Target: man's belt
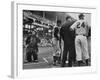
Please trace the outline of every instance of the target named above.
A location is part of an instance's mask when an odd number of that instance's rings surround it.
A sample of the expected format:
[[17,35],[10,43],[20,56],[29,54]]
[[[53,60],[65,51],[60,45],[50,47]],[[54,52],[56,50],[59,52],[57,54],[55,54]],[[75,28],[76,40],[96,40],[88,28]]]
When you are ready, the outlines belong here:
[[86,36],[85,34],[76,34],[77,37],[79,35]]

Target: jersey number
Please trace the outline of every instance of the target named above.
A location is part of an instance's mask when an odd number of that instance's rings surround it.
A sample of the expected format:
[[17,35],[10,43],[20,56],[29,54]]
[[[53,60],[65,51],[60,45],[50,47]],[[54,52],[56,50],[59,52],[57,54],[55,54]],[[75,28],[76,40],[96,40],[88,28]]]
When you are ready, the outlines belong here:
[[84,28],[85,27],[85,23],[83,21],[81,25],[80,26],[80,22],[78,22],[77,27],[78,28],[83,27]]

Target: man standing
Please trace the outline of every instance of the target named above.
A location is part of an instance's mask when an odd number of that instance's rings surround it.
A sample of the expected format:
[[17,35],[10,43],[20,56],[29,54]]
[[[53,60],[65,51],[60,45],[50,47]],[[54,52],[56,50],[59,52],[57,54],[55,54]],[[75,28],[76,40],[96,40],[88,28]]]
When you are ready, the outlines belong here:
[[[70,27],[75,21],[72,20],[71,16],[67,16],[66,18],[66,22],[62,25],[60,32],[61,39],[62,39],[64,43],[64,47],[62,56],[61,65],[63,67],[65,67],[67,58],[67,55],[68,57],[68,66],[71,67],[72,66],[72,62],[75,61],[75,55],[76,57],[75,52],[74,40],[75,34],[74,36],[74,31],[70,31]],[[69,56],[68,56],[68,52],[69,52]]]
[[86,21],[84,19],[84,15],[81,13],[79,16],[79,20],[76,21],[71,27],[72,30],[76,30],[75,31],[76,36],[75,41],[76,55],[76,59],[78,62],[78,66],[80,66],[82,62],[82,60],[85,60],[86,64],[87,65],[88,65],[88,61],[89,57],[88,48],[87,38],[88,34],[87,36],[88,32],[88,25]]
[[54,51],[53,56],[53,64],[56,65],[57,60],[59,64],[60,62],[60,30],[61,24],[61,20],[57,20],[57,25],[54,29],[54,33],[53,37],[54,35],[53,40],[53,50],[54,48],[53,53]]
[[[27,58],[28,62],[33,62],[31,61],[38,62],[38,44],[40,41],[38,37],[36,36],[36,32],[34,30],[30,36],[30,41],[27,47],[27,51],[28,49],[27,54]],[[33,61],[32,59],[33,56]]]

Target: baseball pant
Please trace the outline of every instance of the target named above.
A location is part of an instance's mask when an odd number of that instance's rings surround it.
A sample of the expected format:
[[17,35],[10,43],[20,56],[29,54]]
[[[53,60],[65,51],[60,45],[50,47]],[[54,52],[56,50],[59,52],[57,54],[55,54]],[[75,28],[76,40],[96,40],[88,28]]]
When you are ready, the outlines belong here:
[[60,49],[59,42],[56,38],[53,38],[52,42],[53,40],[53,53],[54,57],[57,53],[60,53]]
[[75,39],[75,43],[76,55],[76,60],[79,61],[89,59],[88,47],[87,38],[86,36],[81,35],[77,35]]

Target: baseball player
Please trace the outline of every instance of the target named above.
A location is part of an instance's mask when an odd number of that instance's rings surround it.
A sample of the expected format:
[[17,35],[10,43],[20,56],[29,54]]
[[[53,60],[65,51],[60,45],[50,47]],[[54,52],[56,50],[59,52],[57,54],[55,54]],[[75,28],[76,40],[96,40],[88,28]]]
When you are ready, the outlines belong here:
[[53,63],[55,66],[58,60],[58,63],[60,63],[60,34],[59,30],[60,32],[61,20],[57,20],[57,25],[54,29],[54,33],[52,41],[53,41],[53,50],[54,48],[53,53]]
[[88,65],[88,61],[89,57],[88,48],[87,38],[88,30],[88,25],[86,21],[84,20],[84,16],[82,13],[78,16],[79,18],[80,19],[76,21],[71,27],[72,30],[75,30],[76,37],[75,38],[75,43],[76,55],[76,59],[78,62],[78,66],[80,66],[83,60],[85,60],[87,67]]
[[[40,39],[36,36],[36,32],[34,31],[33,30],[32,34],[31,34],[29,39],[30,41],[27,46],[27,61],[29,62],[33,62],[31,61],[35,62],[38,62],[38,44],[40,41]],[[32,61],[32,56],[34,59]]]

